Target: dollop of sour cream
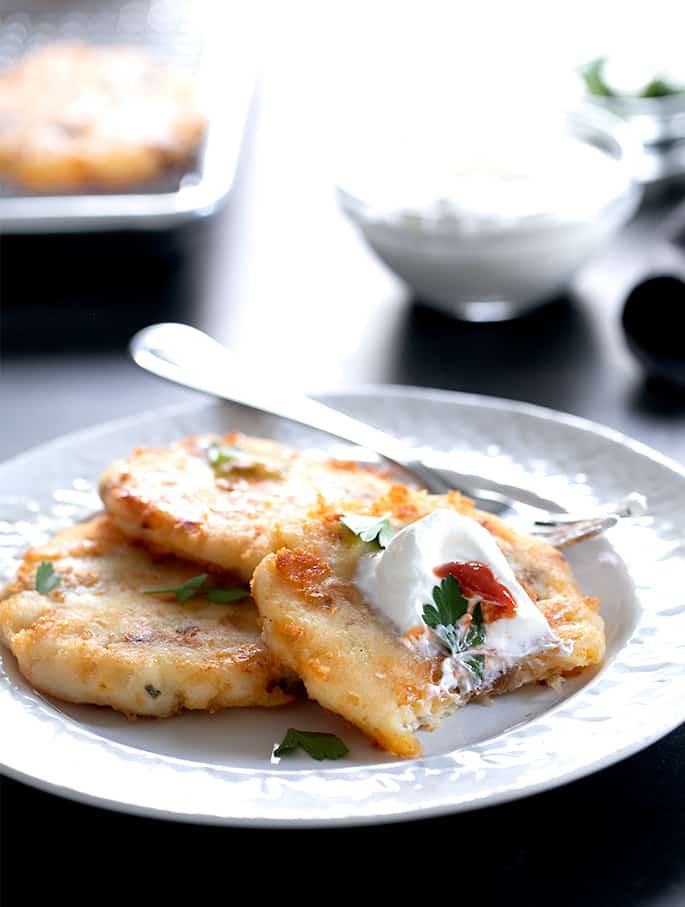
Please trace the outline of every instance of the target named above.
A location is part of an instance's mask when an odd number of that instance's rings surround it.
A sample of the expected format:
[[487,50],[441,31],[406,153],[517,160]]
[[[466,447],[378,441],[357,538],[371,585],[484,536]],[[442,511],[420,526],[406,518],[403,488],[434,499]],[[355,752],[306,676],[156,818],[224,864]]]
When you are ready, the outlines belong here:
[[[423,627],[423,607],[432,602],[432,589],[441,582],[434,572],[436,567],[449,562],[480,562],[488,566],[497,580],[508,589],[516,603],[516,615],[495,620],[485,625],[485,667],[481,684],[485,686],[523,657],[559,646],[559,640],[552,632],[545,618],[517,580],[511,567],[489,532],[474,520],[449,510],[438,510],[398,531],[385,550],[363,556],[359,562],[354,580],[371,605],[379,610],[397,626],[401,633],[418,626]],[[443,686],[474,687],[474,679],[451,657],[447,657],[443,669]]]

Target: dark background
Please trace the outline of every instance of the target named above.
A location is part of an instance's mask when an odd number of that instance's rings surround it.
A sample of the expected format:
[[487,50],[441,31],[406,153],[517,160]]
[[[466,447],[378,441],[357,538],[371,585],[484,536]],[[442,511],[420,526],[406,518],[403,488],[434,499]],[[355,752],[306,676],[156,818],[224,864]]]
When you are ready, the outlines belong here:
[[[276,134],[277,116],[268,90],[262,90],[253,103],[235,188],[222,214],[166,234],[136,233],[66,237],[3,237],[0,243],[2,358],[0,378],[0,457],[9,457],[50,438],[118,416],[147,411],[196,396],[152,378],[128,362],[124,342],[136,328],[156,320],[184,320],[196,324],[272,369],[283,369],[310,391],[369,382],[412,384],[478,392],[534,402],[597,420],[620,430],[685,464],[685,394],[646,377],[626,347],[620,325],[620,312],[629,289],[648,272],[680,265],[680,254],[666,239],[680,197],[675,189],[652,189],[636,220],[578,278],[571,293],[519,321],[500,325],[469,325],[452,320],[409,298],[404,289],[376,262],[336,209],[327,174],[318,166],[315,140],[303,142],[300,130]],[[193,827],[109,813],[39,792],[7,779],[0,781],[2,881],[13,905],[20,896],[103,896],[115,889],[138,901],[147,891],[157,898],[190,887],[194,901],[209,887],[225,900],[243,896],[320,901],[347,889],[358,898],[374,880],[387,893],[415,878],[425,897],[491,904],[518,896],[530,903],[672,906],[685,904],[685,727],[641,753],[586,779],[526,800],[455,817],[359,829],[287,832]]]

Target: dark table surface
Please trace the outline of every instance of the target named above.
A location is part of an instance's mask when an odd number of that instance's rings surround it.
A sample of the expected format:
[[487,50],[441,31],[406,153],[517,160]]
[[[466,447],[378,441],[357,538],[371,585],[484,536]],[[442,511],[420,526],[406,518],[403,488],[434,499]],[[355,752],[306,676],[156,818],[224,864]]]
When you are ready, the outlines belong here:
[[[265,86],[254,103],[236,183],[228,205],[219,216],[166,236],[4,237],[1,243],[3,352],[0,386],[0,457],[5,458],[71,430],[197,397],[138,371],[126,358],[124,339],[137,325],[179,317],[211,331],[218,339],[283,367],[309,390],[371,382],[421,385],[476,392],[535,402],[609,424],[685,464],[685,396],[646,379],[624,345],[618,316],[627,292],[639,277],[670,258],[662,237],[665,220],[678,200],[672,193],[656,194],[614,244],[579,276],[570,295],[515,323],[471,326],[448,318],[415,301],[375,260],[336,210],[327,173],[317,157],[316,132],[303,117],[294,129],[283,129],[283,86]],[[3,881],[20,892],[39,853],[44,872],[31,874],[31,886],[67,865],[125,867],[131,858],[148,882],[183,874],[178,862],[232,873],[254,853],[262,854],[270,870],[258,883],[290,898],[297,883],[300,898],[315,896],[303,875],[311,855],[331,866],[337,885],[388,869],[388,845],[426,878],[439,878],[444,893],[448,853],[456,895],[481,890],[483,904],[519,894],[531,903],[674,906],[685,903],[685,726],[642,752],[587,778],[537,796],[471,814],[375,828],[290,832],[192,827],[117,814],[73,803],[4,778],[0,790]],[[104,857],[104,839],[120,843]]]

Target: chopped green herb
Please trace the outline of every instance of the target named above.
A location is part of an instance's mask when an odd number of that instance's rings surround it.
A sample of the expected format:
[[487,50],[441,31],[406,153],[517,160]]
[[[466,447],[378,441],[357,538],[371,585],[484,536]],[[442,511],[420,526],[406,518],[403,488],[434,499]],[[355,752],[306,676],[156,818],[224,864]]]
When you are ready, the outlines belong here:
[[214,471],[217,478],[226,476],[234,472],[243,473],[254,478],[275,478],[281,476],[283,469],[282,464],[268,457],[257,456],[238,447],[213,442],[209,445],[207,452],[208,460]]
[[250,594],[250,589],[247,587],[237,587],[223,588],[213,587],[206,590],[206,596],[209,601],[213,603],[229,603],[247,598]]
[[327,759],[334,760],[341,758],[348,753],[348,749],[344,742],[334,734],[302,731],[293,728],[289,728],[282,742],[274,751],[273,755],[280,757],[301,748],[312,758],[319,761]]
[[435,586],[432,593],[435,606],[428,604],[423,607],[423,619],[426,624],[433,629],[439,626],[447,627],[455,624],[468,611],[468,600],[463,596],[459,583],[453,575],[449,574],[441,581],[440,586]]
[[484,673],[484,666],[485,658],[484,654],[478,654],[469,656],[463,659],[464,665],[475,675],[478,680],[482,680]]
[[[481,606],[479,601],[473,609],[471,623],[467,632],[464,638],[464,648],[470,649],[484,644],[486,635]],[[465,664],[476,676],[480,680],[482,680],[484,671],[484,661],[485,659],[483,654],[476,654],[464,659]]]
[[580,72],[585,83],[588,92],[592,95],[606,97],[613,97],[614,93],[608,86],[604,80],[603,75],[603,69],[606,62],[606,57],[599,57],[581,68]]
[[350,514],[340,516],[340,522],[364,542],[375,542],[382,548],[386,548],[396,533],[389,521],[388,517],[377,518]]
[[654,77],[639,90],[626,92],[616,91],[608,83],[604,71],[607,61],[607,57],[601,57],[593,60],[580,68],[580,74],[584,81],[588,93],[596,96],[610,98],[622,97],[641,98],[656,98],[679,94],[685,92],[685,86],[668,82],[658,76]]
[[205,594],[207,599],[212,603],[228,603],[246,598],[251,594],[247,586],[225,587],[227,588],[216,587],[202,588],[210,576],[206,573],[191,578],[184,583],[176,587],[150,590],[143,590],[143,594],[149,595],[158,594],[174,594],[178,602],[184,603],[196,595]]
[[207,449],[207,455],[210,465],[216,470],[220,470],[226,464],[245,455],[245,451],[238,447],[227,445],[222,445],[216,442],[212,442]]
[[146,684],[145,689],[146,691],[151,698],[156,699],[162,692],[151,684]]
[[208,578],[208,573],[204,573],[191,578],[184,583],[176,587],[150,590],[143,590],[143,594],[149,595],[160,594],[174,594],[178,602],[184,603],[194,596],[198,594],[201,588]]
[[41,594],[46,595],[58,587],[63,577],[54,571],[54,567],[52,563],[47,561],[41,561],[36,571],[35,584],[36,591]]
[[645,86],[640,95],[643,98],[648,98],[663,97],[682,92],[683,89],[670,85],[660,78],[654,78]]

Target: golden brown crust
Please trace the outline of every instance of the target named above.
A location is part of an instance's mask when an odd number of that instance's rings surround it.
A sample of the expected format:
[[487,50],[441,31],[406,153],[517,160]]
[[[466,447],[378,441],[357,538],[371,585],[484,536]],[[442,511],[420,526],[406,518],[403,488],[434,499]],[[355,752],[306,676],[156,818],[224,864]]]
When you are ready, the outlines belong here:
[[[206,458],[207,437],[192,438],[160,451],[138,451],[135,457],[114,466],[104,475],[100,489],[110,512],[125,530],[161,546],[184,546],[183,553],[204,561],[236,567],[247,577],[260,558],[276,551],[257,568],[253,585],[264,624],[263,633],[271,651],[302,678],[311,697],[357,724],[382,746],[404,756],[418,753],[418,743],[412,733],[419,726],[432,726],[460,701],[439,691],[440,660],[413,655],[391,627],[362,600],[352,581],[359,553],[365,548],[338,520],[342,512],[389,516],[396,526],[405,525],[439,508],[453,509],[482,523],[494,536],[554,630],[571,651],[529,661],[499,684],[499,689],[512,688],[525,682],[553,678],[601,660],[604,644],[602,623],[580,594],[562,555],[538,540],[518,534],[496,517],[477,511],[470,500],[455,492],[438,497],[375,476],[353,464],[345,464],[352,484],[340,483],[340,471],[336,465],[313,462],[272,442],[230,435],[223,442],[252,452],[283,470],[281,476],[236,477],[233,483],[217,483]],[[319,493],[325,481],[328,494]]]
[[[0,636],[17,658],[20,669],[36,688],[69,701],[108,705],[128,715],[168,716],[182,709],[214,710],[230,706],[278,705],[292,698],[278,685],[290,675],[272,656],[261,639],[256,609],[249,598],[234,604],[211,604],[201,595],[181,605],[173,595],[144,595],[143,590],[175,587],[200,572],[197,566],[171,557],[156,558],[126,537],[103,516],[60,532],[46,545],[28,552],[13,583],[5,590],[0,601]],[[35,591],[35,573],[41,561],[49,561],[62,579],[57,589],[46,596]],[[221,574],[211,578],[215,584],[235,584],[235,579]]]
[[[339,524],[331,522],[332,511],[302,526],[288,538],[289,548],[267,557],[255,571],[252,588],[263,622],[263,634],[269,648],[302,679],[310,696],[361,728],[383,747],[401,756],[417,755],[421,748],[413,732],[420,727],[432,728],[450,711],[465,702],[469,697],[448,695],[438,684],[441,674],[441,659],[404,644],[397,630],[366,603],[353,581],[359,556],[370,549]],[[434,496],[396,486],[370,507],[357,506],[357,511],[389,516],[398,528],[441,508],[455,509],[479,521],[491,532],[519,578],[529,586],[535,602],[562,643],[559,648],[527,659],[499,680],[492,692],[505,692],[528,682],[552,680],[601,662],[605,647],[603,621],[596,612],[597,602],[582,595],[562,554],[540,540],[517,532],[497,518],[476,510],[471,502],[457,494]]]
[[330,575],[330,566],[315,555],[300,549],[281,549],[276,555],[275,568],[279,575],[298,590],[304,597],[319,604],[328,603],[331,595],[324,596],[319,590],[323,581]]
[[174,72],[142,52],[131,48],[95,46],[79,43],[56,43],[33,51],[0,75],[0,171],[5,177],[33,191],[71,191],[90,187],[110,189],[135,185],[155,177],[170,166],[194,156],[207,124],[200,110],[192,79]]
[[[367,505],[388,491],[392,483],[377,470],[346,462],[309,458],[275,442],[232,433],[221,439],[221,443],[245,451],[244,464],[217,477],[208,460],[207,447],[217,437],[203,434],[160,449],[138,449],[132,457],[113,463],[100,479],[100,494],[111,519],[129,536],[187,558],[237,572],[248,581],[256,565],[267,554],[285,545],[290,527],[298,524],[311,513],[329,513],[333,502],[351,500]],[[251,461],[259,468],[250,468]]]
[[[333,586],[327,574],[323,575],[318,586],[318,596],[309,582],[304,589],[296,576],[280,571],[286,551],[266,557],[255,573],[252,592],[259,601],[264,635],[271,650],[303,680],[310,698],[354,723],[381,747],[406,757],[418,755],[421,747],[406,727],[413,725],[416,713],[430,721],[430,708],[426,694],[432,680],[434,665],[427,660],[417,660],[375,612],[364,603],[354,585],[336,578]],[[305,551],[286,552],[299,560],[305,560],[309,555]],[[335,604],[321,608],[320,600]]]

